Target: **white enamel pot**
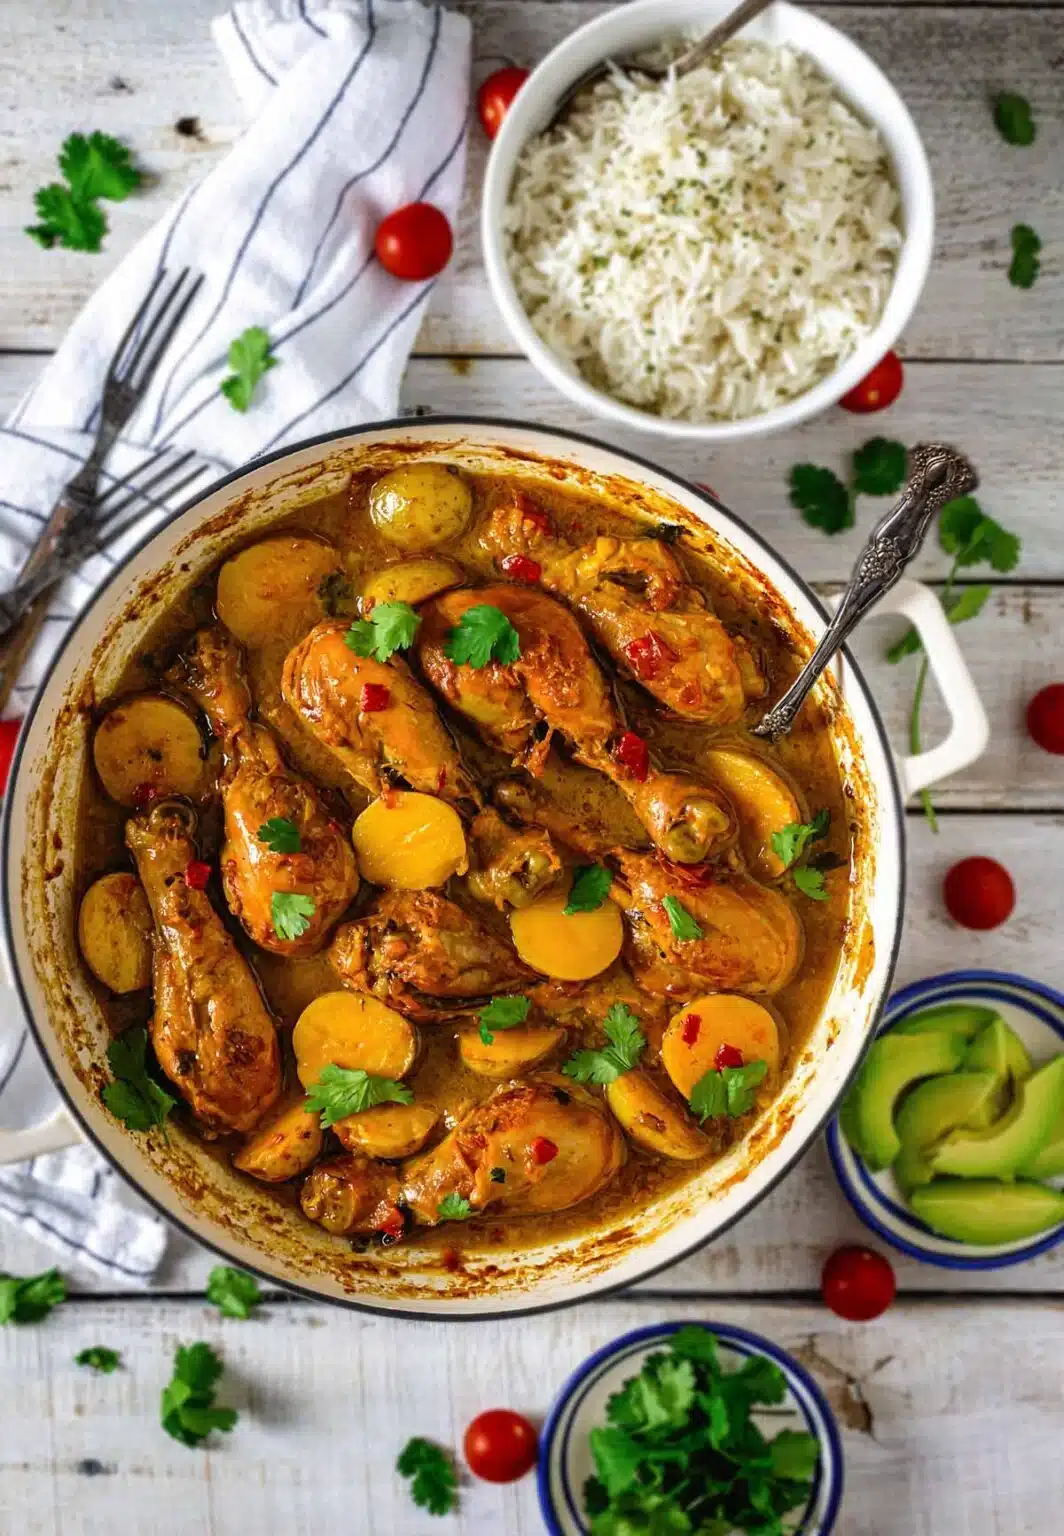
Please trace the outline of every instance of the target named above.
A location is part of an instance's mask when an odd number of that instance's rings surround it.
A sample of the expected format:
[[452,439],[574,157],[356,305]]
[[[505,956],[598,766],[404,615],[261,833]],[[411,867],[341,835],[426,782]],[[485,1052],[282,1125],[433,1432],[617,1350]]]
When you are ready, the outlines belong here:
[[625,505],[651,521],[676,520],[678,507],[704,527],[696,534],[740,587],[808,650],[825,628],[825,611],[806,585],[754,532],[700,490],[640,459],[581,437],[527,424],[433,417],[380,424],[306,443],[234,474],[184,508],[128,557],[73,626],[25,721],[4,807],[2,851],[5,961],[37,1043],[65,1103],[58,1117],[28,1132],[0,1132],[0,1162],[17,1161],[86,1136],[162,1214],[232,1262],[315,1297],[414,1316],[481,1317],[556,1307],[640,1280],[720,1235],[777,1183],[829,1120],[870,1039],[888,990],[900,935],[904,885],[903,797],[975,760],[986,741],[986,719],[939,602],[928,589],[903,581],[888,602],[917,627],[953,720],[946,739],[926,753],[895,761],[865,682],[849,657],[819,685],[855,824],[849,918],[834,989],[774,1105],[739,1146],[637,1217],[606,1223],[599,1231],[536,1244],[534,1227],[524,1248],[472,1257],[453,1275],[414,1241],[361,1253],[305,1221],[297,1209],[229,1168],[227,1160],[173,1126],[168,1137],[130,1133],[102,1106],[107,1025],[80,963],[75,937],[78,786],[88,766],[93,708],[114,691],[131,656],[145,647],[152,626],[180,592],[204,577],[224,550],[343,486],[355,468],[382,468],[420,457],[498,471],[527,484],[565,482]]

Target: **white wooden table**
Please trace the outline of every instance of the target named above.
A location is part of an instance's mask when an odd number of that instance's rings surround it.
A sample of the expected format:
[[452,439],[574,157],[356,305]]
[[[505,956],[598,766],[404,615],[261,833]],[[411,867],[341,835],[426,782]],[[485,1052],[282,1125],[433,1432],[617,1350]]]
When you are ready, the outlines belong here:
[[[539,1416],[566,1373],[591,1350],[632,1325],[665,1317],[741,1321],[797,1351],[824,1384],[844,1426],[848,1487],[840,1529],[844,1536],[1044,1536],[1063,1529],[1064,1268],[1059,1257],[969,1279],[899,1260],[900,1299],[886,1317],[864,1328],[838,1322],[815,1293],[822,1260],[838,1243],[863,1237],[818,1147],[766,1202],[712,1247],[621,1298],[507,1326],[393,1323],[275,1297],[252,1323],[225,1322],[201,1295],[211,1258],[177,1238],[155,1294],[115,1297],[75,1274],[76,1297],[40,1327],[0,1329],[0,1532],[26,1536],[265,1536],[326,1531],[361,1536],[423,1536],[426,1530],[516,1536],[541,1530],[531,1481],[504,1490],[466,1486],[459,1517],[435,1522],[415,1511],[390,1470],[401,1443],[416,1431],[455,1446],[474,1412],[503,1403]],[[887,69],[912,109],[931,155],[939,206],[935,262],[922,304],[904,340],[907,389],[887,416],[861,420],[837,411],[792,434],[721,453],[637,437],[580,416],[513,354],[486,292],[474,227],[485,142],[473,131],[469,188],[456,260],[439,287],[403,389],[406,404],[522,417],[595,431],[712,485],[814,582],[844,579],[864,530],[831,540],[805,526],[785,502],[786,469],[802,457],[833,464],[872,433],[951,438],[976,458],[985,507],[1024,538],[1023,560],[962,638],[993,723],[984,760],[939,791],[941,835],[910,813],[910,903],[897,981],[987,962],[1064,986],[1064,763],[1033,748],[1023,732],[1023,705],[1037,687],[1064,674],[1064,5],[915,2],[821,7]],[[239,132],[239,113],[207,32],[220,0],[4,0],[0,41],[0,411],[7,413],[102,274]],[[113,231],[102,256],[39,252],[21,232],[67,132],[98,127],[127,138],[159,183],[111,213]],[[216,1450],[188,1452],[160,1432],[156,1403],[177,1342],[199,1338],[221,1344],[240,1425]],[[574,26],[605,8],[594,0],[462,0],[474,23],[480,75],[505,58],[529,65]],[[946,920],[937,891],[945,868],[974,851],[1002,858],[1018,883],[1013,919],[990,937],[960,931]],[[882,663],[884,635],[873,627],[859,645],[889,724],[901,740],[913,675]],[[1009,149],[993,130],[986,101],[1000,87],[1030,97],[1040,125],[1033,149]],[[1043,274],[1029,293],[1007,284],[1008,231],[1018,220],[1035,224],[1044,239]],[[52,1254],[0,1227],[0,1267],[21,1274],[47,1267]],[[129,1368],[107,1379],[73,1367],[75,1351],[94,1342],[122,1347]],[[931,541],[917,574],[941,579],[946,561]]]

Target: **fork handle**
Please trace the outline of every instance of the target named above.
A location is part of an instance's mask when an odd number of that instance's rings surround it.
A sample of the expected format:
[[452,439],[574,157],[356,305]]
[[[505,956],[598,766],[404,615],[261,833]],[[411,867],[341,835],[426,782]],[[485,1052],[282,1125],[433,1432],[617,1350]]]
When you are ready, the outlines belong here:
[[701,65],[726,42],[770,5],[773,0],[744,0],[701,40],[674,62],[674,69],[678,77],[686,75]]
[[47,612],[49,591],[47,587],[30,604],[14,627],[0,641],[0,712],[5,708],[29,651],[42,625]]

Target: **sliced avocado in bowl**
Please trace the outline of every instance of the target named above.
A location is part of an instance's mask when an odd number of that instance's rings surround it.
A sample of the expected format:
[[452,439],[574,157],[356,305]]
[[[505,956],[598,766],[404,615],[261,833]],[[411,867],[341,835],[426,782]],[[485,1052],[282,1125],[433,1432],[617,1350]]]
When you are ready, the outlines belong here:
[[1031,1060],[1025,1046],[1018,1036],[998,1015],[979,1032],[969,1045],[964,1064],[965,1070],[988,1070],[994,1072],[1003,1082],[1010,1078],[1016,1083],[1029,1077],[1033,1069]]
[[1048,1139],[1034,1157],[1017,1169],[1017,1173],[1024,1178],[1037,1179],[1050,1179],[1064,1174],[1064,1107],[1062,1109]]
[[1064,1193],[1041,1184],[1026,1181],[1006,1182],[996,1179],[945,1178],[913,1190],[910,1199],[912,1211],[935,1233],[960,1242],[994,1245],[1018,1241],[1051,1229],[1064,1221]]
[[928,1154],[936,1174],[950,1174],[972,1179],[991,1177],[1012,1178],[1021,1167],[1029,1165],[1042,1149],[1056,1128],[1064,1108],[1064,1057],[1062,1053],[1017,1085],[1014,1100],[1007,1112],[987,1128],[982,1130],[960,1129],[953,1131]]
[[999,1016],[994,1009],[974,1004],[953,1003],[934,1006],[902,1019],[892,1027],[892,1033],[906,1035],[943,1031],[958,1035],[967,1040],[973,1040]]
[[993,1072],[967,1070],[926,1079],[906,1094],[893,1124],[902,1147],[892,1166],[897,1183],[906,1194],[917,1186],[930,1183],[935,1171],[926,1154],[939,1140],[958,1127],[985,1127],[994,1121],[1005,1107],[1006,1095],[1004,1086]]
[[951,1072],[961,1065],[966,1049],[965,1037],[940,1030],[901,1036],[893,1030],[878,1037],[873,1043],[853,1089],[841,1113],[840,1120],[848,1139],[873,1172],[891,1166],[902,1148],[894,1126],[894,1109],[903,1091],[920,1079]]

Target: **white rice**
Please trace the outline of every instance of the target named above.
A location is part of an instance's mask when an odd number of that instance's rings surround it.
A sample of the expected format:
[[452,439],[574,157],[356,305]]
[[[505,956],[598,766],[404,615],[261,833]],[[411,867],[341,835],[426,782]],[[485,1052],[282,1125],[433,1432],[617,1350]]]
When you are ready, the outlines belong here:
[[733,420],[759,414],[795,398],[832,371],[876,324],[887,301],[900,244],[899,199],[881,136],[850,109],[811,59],[786,47],[734,40],[707,66],[657,84],[618,75],[589,91],[559,128],[528,143],[518,162],[504,224],[508,259],[515,286],[537,332],[554,352],[571,361],[591,385],[644,410],[682,421]]

